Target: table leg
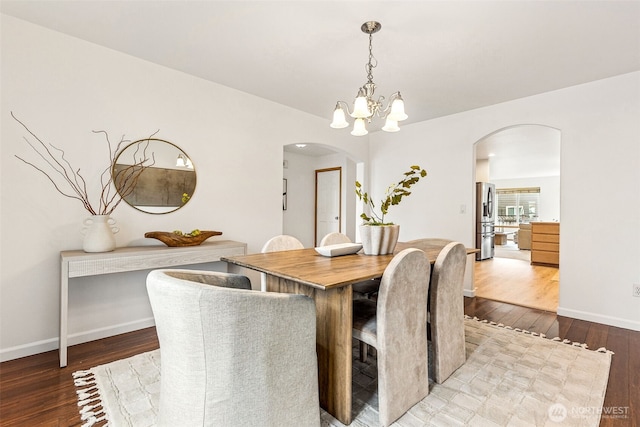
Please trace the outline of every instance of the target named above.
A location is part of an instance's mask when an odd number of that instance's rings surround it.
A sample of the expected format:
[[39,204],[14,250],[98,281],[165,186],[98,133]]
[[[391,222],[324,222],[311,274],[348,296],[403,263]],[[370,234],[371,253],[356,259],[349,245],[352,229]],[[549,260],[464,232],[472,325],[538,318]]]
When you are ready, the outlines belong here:
[[60,318],[59,351],[60,367],[67,367],[67,333],[68,311],[68,262],[61,262],[60,297]]
[[271,292],[277,292],[303,294],[312,297],[316,303],[317,325],[317,354],[318,360],[320,405],[342,423],[348,426],[351,422],[352,394],[352,289],[351,285],[325,290],[317,289],[294,281],[268,276],[267,285],[267,290]]

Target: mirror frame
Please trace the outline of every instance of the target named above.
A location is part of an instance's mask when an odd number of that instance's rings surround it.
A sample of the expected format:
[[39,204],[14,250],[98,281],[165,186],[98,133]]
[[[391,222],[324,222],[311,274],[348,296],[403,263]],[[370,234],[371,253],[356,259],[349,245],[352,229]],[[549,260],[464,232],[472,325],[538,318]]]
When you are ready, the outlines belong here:
[[[175,144],[168,141],[156,138],[144,138],[130,143],[120,150],[115,159],[111,173],[112,181],[116,190],[124,202],[138,211],[150,214],[165,214],[177,211],[189,202],[197,187],[197,173],[192,161],[185,151]],[[141,186],[144,190],[144,194],[136,194],[136,187],[124,196],[115,180],[124,165],[129,166],[133,162],[138,164],[139,172],[133,172],[129,174],[135,181],[135,186],[139,185],[139,179],[145,180]],[[157,201],[160,196],[164,201],[174,200],[173,204],[164,206],[160,203],[146,204],[150,202],[143,202],[137,205],[134,201],[138,198]],[[180,155],[184,156],[191,166],[177,167],[176,162]],[[163,153],[157,153],[166,143],[168,150],[174,152],[165,154],[170,157],[158,158]],[[163,144],[153,150],[153,144],[159,144]],[[181,187],[178,193],[169,191]],[[140,146],[140,144],[150,144],[149,147]],[[121,158],[128,162],[118,163]],[[192,178],[189,173],[193,173]],[[178,200],[182,201],[179,205]]]

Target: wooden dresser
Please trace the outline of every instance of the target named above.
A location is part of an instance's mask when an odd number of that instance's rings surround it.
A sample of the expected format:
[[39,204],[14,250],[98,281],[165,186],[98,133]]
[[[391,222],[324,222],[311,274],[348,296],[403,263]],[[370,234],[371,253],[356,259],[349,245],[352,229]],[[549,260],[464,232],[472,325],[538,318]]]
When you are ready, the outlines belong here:
[[559,234],[560,224],[557,222],[531,222],[531,264],[538,264],[555,266],[559,266]]

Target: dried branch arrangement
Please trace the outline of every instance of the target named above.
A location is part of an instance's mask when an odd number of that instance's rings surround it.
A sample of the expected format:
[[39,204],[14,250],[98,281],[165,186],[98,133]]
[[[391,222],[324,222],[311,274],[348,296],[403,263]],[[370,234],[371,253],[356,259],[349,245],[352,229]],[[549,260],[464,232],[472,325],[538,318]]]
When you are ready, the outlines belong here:
[[[85,179],[81,172],[81,168],[75,169],[65,157],[65,151],[49,143],[44,142],[11,112],[11,116],[24,128],[35,142],[28,137],[24,137],[25,141],[47,166],[40,166],[17,155],[15,157],[43,174],[63,196],[80,201],[86,210],[93,215],[110,215],[125,197],[132,192],[141,173],[147,168],[155,164],[155,158],[153,154],[147,154],[148,142],[136,151],[133,164],[120,171],[116,177],[112,177],[112,171],[119,153],[124,144],[131,142],[122,137],[114,149],[106,131],[92,131],[97,134],[103,134],[106,140],[109,153],[109,164],[103,171],[100,178],[101,188],[97,210],[90,200]],[[114,181],[118,183],[118,189],[114,186]]]

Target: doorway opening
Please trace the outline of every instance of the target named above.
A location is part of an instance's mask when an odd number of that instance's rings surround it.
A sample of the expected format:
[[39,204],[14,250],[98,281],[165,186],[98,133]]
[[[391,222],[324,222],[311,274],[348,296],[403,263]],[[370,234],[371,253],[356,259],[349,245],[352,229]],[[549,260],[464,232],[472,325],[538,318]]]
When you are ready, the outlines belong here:
[[[357,238],[358,206],[354,190],[354,183],[359,177],[364,164],[360,159],[355,158],[353,154],[335,147],[317,143],[297,143],[283,146],[283,179],[287,181],[286,210],[283,209],[283,234],[292,235],[302,242],[305,247],[317,246],[329,226],[346,235],[353,241]],[[323,201],[316,200],[316,177],[318,170],[321,181],[330,176],[333,181],[332,190],[319,195],[328,199]],[[321,187],[325,187],[325,183],[321,182]],[[337,178],[338,184],[334,183]]]
[[543,265],[531,265],[531,222],[560,222],[560,153],[561,133],[558,129],[542,125],[523,124],[506,127],[485,136],[475,143],[475,181],[495,184],[496,204],[494,250],[493,258],[477,261],[475,267],[475,280],[476,296],[549,311],[557,311],[559,288],[559,268]]
[[341,212],[342,188],[341,184],[342,180],[342,167],[334,167],[330,168],[320,169],[315,171],[315,217],[314,225],[315,229],[315,239],[314,246],[318,246],[323,237],[330,233],[341,231],[341,224],[340,220]]

